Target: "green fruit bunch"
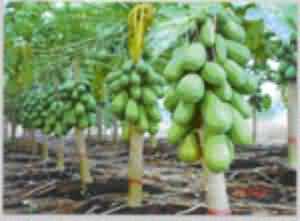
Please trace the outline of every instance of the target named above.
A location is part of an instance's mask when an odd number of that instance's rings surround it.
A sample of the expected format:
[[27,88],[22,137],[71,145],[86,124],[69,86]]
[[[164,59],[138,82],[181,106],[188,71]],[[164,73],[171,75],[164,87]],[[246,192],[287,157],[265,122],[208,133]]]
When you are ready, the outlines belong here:
[[148,132],[153,135],[157,133],[159,129],[159,124],[161,117],[158,104],[158,100],[163,97],[164,93],[163,87],[164,83],[164,78],[153,69],[151,65],[143,60],[141,60],[138,64],[134,64],[130,61],[125,62],[120,70],[109,73],[105,80],[108,90],[112,98],[112,111],[115,116],[122,121],[128,124],[135,125],[141,132]]
[[251,107],[246,97],[256,92],[258,85],[258,79],[245,70],[252,57],[250,51],[245,44],[246,32],[239,17],[232,11],[223,10],[215,16],[208,15],[202,17],[190,43],[186,44],[175,49],[169,62],[166,66],[164,72],[165,78],[170,85],[166,93],[164,107],[172,113],[172,124],[168,131],[168,140],[171,144],[178,145],[178,159],[187,162],[193,162],[202,158],[209,170],[216,173],[226,171],[229,167],[234,158],[234,144],[251,144],[251,136],[247,121],[251,114]]
[[23,110],[21,115],[20,120],[25,128],[38,129],[42,130],[44,134],[53,135],[58,137],[66,135],[73,127],[84,129],[92,126],[96,124],[96,103],[95,99],[91,93],[90,84],[88,81],[82,81],[68,80],[57,88],[52,86],[36,88],[23,95],[24,99],[21,109]]

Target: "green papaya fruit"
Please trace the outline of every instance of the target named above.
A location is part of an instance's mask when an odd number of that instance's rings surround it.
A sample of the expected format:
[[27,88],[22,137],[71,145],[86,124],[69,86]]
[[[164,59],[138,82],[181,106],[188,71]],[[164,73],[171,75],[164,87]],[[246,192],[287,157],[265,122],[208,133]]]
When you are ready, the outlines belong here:
[[151,125],[150,123],[149,129],[150,130],[148,130],[151,135],[154,135],[158,133],[159,129],[159,124],[157,123],[152,123]]
[[146,106],[146,110],[147,116],[151,121],[155,122],[159,122],[161,119],[161,115],[159,109],[157,105],[152,105],[150,106]]
[[138,86],[133,86],[129,88],[129,93],[132,98],[136,100],[139,100],[140,99],[142,95],[142,91],[140,87]]
[[183,48],[181,56],[178,59],[182,61],[179,63],[182,63],[181,68],[182,71],[197,71],[201,69],[201,68],[204,64],[206,62],[207,56],[205,48],[201,43],[193,43],[189,45],[188,45]]
[[174,122],[173,122],[171,126],[168,130],[167,135],[167,139],[170,144],[174,144],[175,145],[179,143],[184,137],[188,132],[189,130],[190,129],[185,126],[182,126]]
[[152,89],[155,93],[158,98],[162,98],[164,95],[164,88],[162,86],[158,85],[155,85],[151,87]]
[[123,141],[128,142],[129,140],[129,124],[126,122],[122,122],[122,132],[121,136]]
[[165,108],[169,111],[172,112],[174,111],[176,107],[178,102],[179,102],[179,99],[176,92],[175,88],[171,86],[172,87],[168,88],[168,91],[167,89],[166,95],[164,99],[164,103],[163,103]]
[[216,37],[216,58],[218,62],[218,63],[222,64],[226,61],[227,57],[227,48],[225,39],[219,34],[217,34]]
[[166,66],[163,73],[165,78],[170,82],[175,82],[179,80],[183,73],[182,68],[182,60],[175,57],[176,58],[172,58]]
[[209,170],[215,173],[222,173],[228,170],[232,161],[232,157],[231,152],[228,146],[228,141],[226,136],[224,135],[215,135],[217,136],[212,136],[207,138],[203,146],[203,156],[205,163],[205,164]]
[[208,83],[215,86],[221,86],[225,83],[226,79],[226,74],[222,66],[216,63],[212,62],[206,62],[206,64],[205,64],[201,74],[204,80]]
[[157,100],[156,94],[149,88],[145,87],[142,90],[142,99],[144,104],[147,105],[151,105],[155,104],[155,103]]
[[233,112],[233,124],[231,129],[229,132],[229,136],[234,144],[238,144],[245,145],[250,144],[252,143],[250,126],[246,119],[244,119],[240,112],[232,108]]
[[135,71],[131,73],[130,76],[130,84],[135,85],[136,85],[136,86],[141,84],[141,78],[139,74]]
[[226,102],[230,101],[232,97],[232,89],[229,83],[226,81],[222,86],[214,88],[213,92],[221,99]]
[[55,133],[57,137],[59,137],[63,135],[63,128],[61,124],[60,123],[56,123],[55,127],[54,132]]
[[126,109],[126,105],[128,100],[128,95],[126,91],[123,91],[116,96],[115,97],[112,102],[112,112],[118,115],[120,115],[124,113]]
[[290,79],[288,80],[296,78],[297,74],[297,70],[295,66],[291,65],[287,68],[287,69],[284,74],[285,79]]
[[139,117],[139,109],[138,105],[135,100],[131,99],[129,99],[126,107],[126,111],[125,115],[127,120],[132,123],[134,123],[138,121]]
[[182,101],[180,101],[177,106],[174,113],[173,118],[173,119],[177,124],[184,125],[191,123],[192,120],[194,116],[195,110],[195,104],[189,104],[185,103]]
[[205,22],[201,28],[200,33],[200,40],[204,45],[208,47],[212,47],[215,43],[216,34],[215,31],[215,27],[214,23],[212,19],[208,18]]
[[83,129],[88,128],[89,124],[89,121],[87,117],[85,116],[80,118],[79,117],[77,124],[77,125],[79,129]]
[[226,43],[227,47],[228,57],[232,59],[241,65],[245,65],[246,64],[250,61],[251,57],[251,53],[249,49],[245,46],[244,45],[237,42],[231,40],[227,40]]
[[190,74],[188,74],[181,79],[176,89],[177,96],[186,103],[196,103],[201,100],[204,94],[204,84],[200,76],[196,74],[192,73]]
[[205,127],[206,127],[213,132],[221,134],[226,132],[231,128],[232,124],[232,113],[231,109],[227,104],[227,103],[222,102],[213,92],[209,91],[207,91],[205,95],[204,100],[201,106],[201,112],[203,116]]
[[143,131],[147,131],[149,127],[149,122],[147,118],[146,112],[143,106],[140,106],[139,111],[139,118],[138,127]]
[[233,91],[232,96],[231,102],[230,102],[233,107],[241,113],[244,118],[249,118],[251,116],[252,110],[251,106],[244,98],[241,94],[235,91]]
[[70,110],[66,112],[65,111],[63,119],[63,123],[71,126],[75,125],[76,121],[76,116],[73,110]]
[[80,116],[84,115],[86,110],[84,104],[83,104],[80,102],[78,102],[75,107],[75,114],[76,116]]
[[251,74],[247,74],[246,77],[246,81],[242,88],[239,88],[238,91],[245,94],[252,94],[256,92],[258,88],[259,81],[258,77],[252,74],[251,76]]
[[193,133],[190,133],[185,137],[183,141],[180,145],[177,151],[177,158],[182,161],[184,162],[191,163],[196,161],[199,160],[200,156],[200,148],[198,144],[196,135],[192,132]]
[[227,76],[227,78],[232,87],[237,88],[241,88],[245,85],[246,81],[245,73],[243,68],[235,62],[231,60],[226,60],[224,64],[224,68],[226,72]]
[[126,63],[125,61],[122,67],[123,71],[125,72],[129,72],[134,66],[133,62],[131,60],[127,60]]
[[113,93],[115,93],[119,92],[122,88],[122,81],[121,83],[120,79],[117,79],[115,80],[111,83],[108,85],[108,89]]
[[89,113],[88,116],[88,123],[89,127],[95,126],[97,122],[97,120],[96,113]]
[[222,29],[225,36],[230,39],[239,42],[244,42],[246,37],[246,33],[243,27],[239,24],[230,19],[229,20],[228,19]]
[[119,79],[119,82],[121,86],[121,88],[126,88],[128,86],[129,82],[129,78],[127,74],[123,74]]

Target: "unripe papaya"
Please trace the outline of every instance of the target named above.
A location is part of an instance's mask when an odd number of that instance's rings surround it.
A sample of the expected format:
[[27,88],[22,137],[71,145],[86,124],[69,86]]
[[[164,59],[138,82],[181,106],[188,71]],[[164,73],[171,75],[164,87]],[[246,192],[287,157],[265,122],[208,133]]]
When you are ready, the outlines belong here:
[[251,53],[249,49],[245,46],[235,41],[229,40],[226,41],[228,55],[229,57],[230,58],[234,60],[241,65],[244,65],[248,63],[251,58]]
[[148,130],[151,135],[155,135],[159,130],[159,124],[157,123],[150,123],[149,128]]
[[125,112],[126,106],[128,99],[128,95],[126,91],[124,91],[122,92],[115,97],[112,102],[112,112],[119,115]]
[[167,139],[170,144],[174,144],[175,145],[179,143],[184,137],[188,132],[189,130],[189,128],[180,125],[174,122],[173,122],[171,126],[168,130],[167,135]]
[[232,124],[232,113],[231,109],[227,104],[227,103],[222,102],[213,92],[209,91],[207,91],[204,98],[203,104],[201,104],[201,113],[202,111],[205,126],[208,129],[213,132],[221,134],[226,132],[231,128]]
[[221,86],[225,83],[226,79],[226,74],[223,68],[223,67],[216,63],[212,62],[207,62],[204,67],[201,74],[204,80],[210,84],[216,86]]
[[218,62],[218,63],[222,64],[226,61],[227,57],[227,48],[225,39],[219,34],[217,34],[216,37],[216,58]]
[[197,137],[196,137],[195,133],[190,133],[185,137],[183,141],[180,145],[177,151],[177,155],[178,159],[184,162],[191,163],[196,161],[200,159],[199,158],[201,154],[200,148],[197,141]]
[[166,66],[164,72],[164,76],[167,80],[171,82],[175,82],[179,80],[183,73],[182,70],[182,60],[176,57],[173,57]]
[[138,126],[141,130],[145,132],[146,131],[148,130],[149,126],[149,122],[147,118],[146,111],[145,113],[145,109],[142,105],[139,109],[139,119]]
[[245,40],[246,34],[244,28],[240,25],[233,21],[234,20],[229,19],[225,24],[223,27],[223,31],[225,36],[230,39],[236,41],[240,42],[244,42]]
[[209,170],[215,173],[220,173],[224,172],[229,169],[230,165],[232,161],[232,155],[230,150],[228,146],[228,141],[226,136],[224,135],[215,135],[217,136],[212,136],[207,138],[205,141],[203,149],[203,156],[205,163],[205,164]]
[[249,118],[251,116],[252,110],[251,106],[250,106],[249,102],[246,101],[242,95],[235,91],[234,90],[232,94],[231,105],[237,110],[241,113],[244,118]]
[[229,136],[234,144],[239,144],[243,145],[250,144],[252,143],[250,127],[249,128],[249,124],[246,119],[244,119],[240,112],[233,108],[232,107],[233,115],[233,124],[231,129],[229,132]]
[[297,70],[295,66],[291,65],[290,65],[287,69],[284,74],[285,79],[292,79],[296,78],[297,74]]
[[139,118],[139,109],[138,105],[135,100],[131,99],[129,99],[129,100],[126,107],[126,111],[125,115],[127,120],[132,123],[138,122],[137,121]]
[[140,85],[141,83],[141,79],[140,75],[136,72],[135,71],[131,73],[129,78],[130,78],[129,82],[131,83],[129,84],[136,85]]
[[189,104],[185,103],[182,101],[180,101],[177,106],[175,110],[173,118],[176,123],[182,125],[186,125],[190,123],[191,123],[192,120],[195,112],[195,105],[193,104]]
[[202,27],[200,31],[200,40],[204,45],[208,47],[212,47],[215,43],[216,34],[215,33],[215,26],[213,21],[211,20],[213,19],[208,18]]
[[231,100],[232,94],[232,89],[229,83],[226,81],[222,86],[218,87],[216,87],[213,91],[216,95],[224,101],[227,102]]
[[176,89],[177,96],[181,99],[186,103],[196,103],[201,100],[204,94],[204,84],[200,76],[196,74],[192,73],[187,75],[180,80]]
[[252,94],[256,92],[257,90],[259,81],[257,76],[249,74],[247,74],[246,77],[246,81],[242,88],[239,88],[238,91],[245,94]]
[[226,60],[224,64],[224,68],[227,74],[227,78],[229,82],[233,87],[238,88],[242,88],[246,82],[246,79],[244,69],[239,65],[235,62],[231,60]]
[[142,90],[142,99],[144,104],[147,105],[153,105],[157,100],[156,94],[149,88],[145,87]]
[[179,97],[177,95],[176,91],[174,87],[171,87],[167,90],[166,95],[164,99],[164,103],[163,103],[165,108],[169,111],[172,112],[174,111],[176,107],[178,102],[179,102]]
[[147,116],[151,121],[158,122],[161,120],[161,115],[159,109],[157,105],[150,105],[152,106],[147,106],[146,108],[146,112]]
[[130,96],[136,100],[140,99],[142,94],[142,91],[140,87],[138,86],[133,86],[129,88],[129,90]]
[[187,46],[182,49],[182,53],[180,57],[178,55],[178,59],[180,59],[182,64],[181,69],[183,71],[199,71],[206,61],[207,57],[206,51],[204,47],[201,43],[193,43]]

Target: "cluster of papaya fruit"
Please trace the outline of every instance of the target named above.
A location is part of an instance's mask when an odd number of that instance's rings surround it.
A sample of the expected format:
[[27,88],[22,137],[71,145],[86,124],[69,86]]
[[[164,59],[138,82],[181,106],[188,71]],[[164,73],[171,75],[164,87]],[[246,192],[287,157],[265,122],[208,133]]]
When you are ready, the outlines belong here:
[[53,135],[58,137],[66,135],[73,127],[84,129],[92,126],[96,124],[96,101],[94,97],[91,93],[90,83],[84,80],[78,81],[72,80],[68,80],[57,88],[52,86],[45,88],[40,88],[30,91],[25,97],[22,108],[23,112],[22,119],[23,125],[28,128],[41,129],[44,134]]
[[297,40],[295,37],[293,40],[292,38],[291,44],[282,44],[282,45],[276,53],[276,55],[280,60],[279,72],[281,77],[286,80],[295,80],[297,75]]
[[136,64],[134,64],[129,60],[125,62],[120,70],[110,73],[106,78],[106,83],[112,98],[112,111],[123,123],[124,127],[128,126],[129,124],[134,125],[142,132],[148,132],[151,134],[156,134],[159,129],[159,124],[161,117],[158,103],[158,99],[163,97],[164,93],[163,88],[164,82],[164,78],[153,69],[151,65],[143,60]]
[[166,66],[164,72],[164,76],[171,84],[165,96],[164,105],[172,114],[172,124],[168,131],[168,141],[173,144],[178,145],[178,158],[183,161],[192,162],[202,159],[205,163],[208,169],[215,173],[227,171],[234,157],[234,144],[247,144],[251,143],[251,136],[247,121],[251,114],[251,107],[245,97],[256,92],[258,85],[258,80],[255,75],[246,72],[245,68],[251,59],[251,51],[244,45],[246,34],[240,20],[234,18],[234,13],[223,11],[215,16],[206,15],[202,17],[195,38],[189,43],[175,49],[169,62]]

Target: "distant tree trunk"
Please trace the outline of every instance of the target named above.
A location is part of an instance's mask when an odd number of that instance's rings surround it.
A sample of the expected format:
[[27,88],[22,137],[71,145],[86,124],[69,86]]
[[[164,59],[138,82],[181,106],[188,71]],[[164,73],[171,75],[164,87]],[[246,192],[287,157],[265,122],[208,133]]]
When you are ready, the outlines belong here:
[[255,107],[254,106],[252,111],[253,111],[252,127],[252,140],[254,145],[256,144],[257,138],[257,115]]
[[97,124],[98,140],[99,142],[103,141],[103,124],[102,113],[101,108],[98,104],[96,111]]
[[32,154],[34,155],[38,154],[38,147],[35,137],[35,130],[33,129],[30,130],[31,140],[31,146]]
[[56,151],[57,153],[56,166],[58,170],[62,172],[62,170],[63,172],[65,168],[64,155],[64,137],[59,137],[57,141],[58,141],[57,146],[57,151]]
[[8,132],[9,134],[8,127],[8,121],[6,117],[4,117],[4,127],[3,131],[4,143],[7,142],[8,138]]
[[292,168],[296,168],[298,163],[297,154],[297,147],[298,149],[297,142],[297,136],[299,124],[298,118],[299,120],[298,110],[297,89],[297,85],[296,81],[290,81],[288,85],[288,165]]
[[112,141],[115,146],[118,142],[118,124],[116,119],[114,120],[113,121],[113,130],[112,134],[113,132],[112,137]]
[[49,159],[48,148],[48,137],[47,135],[43,135],[44,137],[44,141],[42,145],[42,159],[43,161],[47,161]]

